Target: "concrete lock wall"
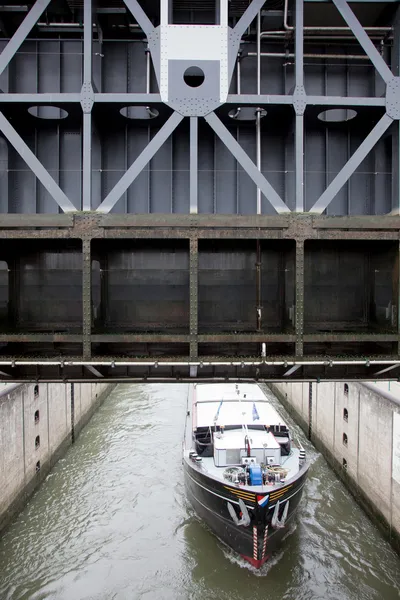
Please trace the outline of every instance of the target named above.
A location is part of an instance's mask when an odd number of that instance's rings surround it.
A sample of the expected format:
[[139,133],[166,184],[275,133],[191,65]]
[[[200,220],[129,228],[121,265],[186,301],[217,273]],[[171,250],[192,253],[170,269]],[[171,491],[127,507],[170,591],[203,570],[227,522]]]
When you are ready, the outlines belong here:
[[72,443],[82,428],[102,401],[107,397],[114,385],[103,383],[66,384],[52,383],[38,384],[3,384],[0,388],[0,532],[4,529],[16,512],[21,509],[29,496],[48,473],[50,469]]
[[321,452],[367,513],[379,526],[396,550],[400,553],[400,385],[393,382],[382,382],[378,384],[364,384],[339,382],[315,383],[274,383],[269,386],[296,419],[313,443]]

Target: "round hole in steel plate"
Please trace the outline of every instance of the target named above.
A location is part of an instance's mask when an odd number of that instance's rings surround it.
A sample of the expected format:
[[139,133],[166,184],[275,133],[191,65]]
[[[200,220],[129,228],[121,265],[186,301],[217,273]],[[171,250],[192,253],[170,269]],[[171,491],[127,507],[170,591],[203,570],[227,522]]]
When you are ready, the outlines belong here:
[[48,105],[44,105],[42,106],[32,106],[27,109],[29,114],[35,117],[40,119],[55,120],[60,120],[64,119],[68,117],[68,112],[60,107]]
[[138,105],[140,106],[127,106],[120,109],[120,114],[124,117],[128,119],[139,120],[146,120],[153,119],[159,116],[159,111],[152,107],[148,106],[144,106]]
[[323,111],[318,114],[318,119],[323,122],[328,123],[346,122],[352,120],[357,116],[357,112],[352,109],[337,108],[335,109],[330,109]]

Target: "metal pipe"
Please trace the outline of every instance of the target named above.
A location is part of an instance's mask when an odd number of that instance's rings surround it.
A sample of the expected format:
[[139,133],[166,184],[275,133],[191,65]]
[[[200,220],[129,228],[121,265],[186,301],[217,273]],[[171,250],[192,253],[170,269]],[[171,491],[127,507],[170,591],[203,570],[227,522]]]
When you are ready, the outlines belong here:
[[145,51],[146,53],[146,93],[149,94],[150,92],[150,51],[148,46]]
[[[294,31],[295,27],[288,24],[288,10],[289,0],[285,0],[284,5],[284,13],[283,24],[284,30],[276,31],[265,31],[260,33],[260,38],[269,37],[277,35],[282,36],[286,36]],[[328,26],[303,26],[304,33],[309,32],[321,33],[338,32],[347,32],[351,35],[347,37],[353,37],[353,33],[350,27],[346,26],[336,26],[332,27]],[[382,33],[391,32],[394,28],[386,26],[387,27],[364,27],[365,32],[378,33]]]
[[[151,68],[150,59],[151,57],[149,48],[147,47],[145,52],[146,54],[146,94],[150,94],[150,86]],[[154,113],[149,106],[146,106],[146,110],[149,115],[150,118],[154,118],[158,116],[158,113]]]
[[[324,27],[308,26],[303,28],[306,31],[338,31],[342,32],[348,31],[352,34],[353,33],[350,27],[346,26]],[[283,24],[285,30],[290,32],[294,31],[295,27],[288,25],[288,10],[289,0],[285,0],[284,5],[284,20]],[[364,27],[364,31],[379,31],[383,32],[388,31],[392,31],[392,27]]]
[[[239,52],[238,54],[236,68],[236,76],[237,90],[237,94],[240,95],[241,93],[241,53]],[[238,107],[234,115],[231,115],[231,118],[235,119],[239,116],[241,109],[242,108]]]
[[[358,59],[365,60],[369,60],[369,57],[366,55],[357,55],[335,54],[304,54],[304,58],[316,58],[325,59],[323,58],[332,59],[347,59],[354,60]],[[295,53],[279,53],[267,52],[265,53],[260,53],[260,57],[279,58],[295,58]],[[246,56],[257,57],[258,59],[258,54],[255,52],[249,52]]]
[[292,366],[296,365],[305,366],[309,365],[322,366],[365,365],[367,368],[371,365],[400,365],[400,360],[381,360],[377,359],[367,360],[308,360],[310,361],[303,360],[299,361],[295,360],[275,360],[265,361],[260,359],[255,361],[208,361],[210,360],[203,361],[199,360],[195,361],[164,361],[160,360],[146,361],[112,361],[108,360],[100,361],[84,361],[64,360],[36,361],[10,360],[0,361],[0,366],[9,366],[13,367],[18,366],[58,366],[62,367],[71,366],[107,366],[111,367],[124,366],[132,367],[137,366],[152,366],[157,368],[159,366],[197,366],[201,367],[206,366],[260,366],[264,365],[269,366]]

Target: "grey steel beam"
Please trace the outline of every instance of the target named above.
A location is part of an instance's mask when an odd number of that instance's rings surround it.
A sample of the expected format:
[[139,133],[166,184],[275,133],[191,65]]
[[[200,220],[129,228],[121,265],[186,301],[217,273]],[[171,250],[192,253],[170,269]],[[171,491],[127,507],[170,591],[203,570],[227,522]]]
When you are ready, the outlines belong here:
[[347,106],[351,107],[360,106],[364,106],[368,107],[371,106],[386,106],[386,98],[374,97],[353,97],[331,96],[327,96],[307,95],[307,105],[326,106],[338,106],[343,107]]
[[[392,144],[392,191],[391,214],[400,214],[400,121],[393,127]],[[395,76],[400,76],[400,8],[397,8],[396,15],[393,24],[394,33],[393,37],[392,60],[392,69]]]
[[264,176],[257,168],[253,161],[249,157],[240,145],[223,124],[214,112],[213,112],[204,117],[207,122],[250,177],[258,188],[260,189],[277,213],[287,213],[291,211]]
[[147,105],[153,103],[160,103],[162,102],[160,94],[152,93],[106,93],[95,93],[94,96],[95,102],[104,103],[122,103],[128,105]]
[[293,102],[293,98],[292,95],[271,95],[243,94],[229,94],[227,98],[226,104],[241,105],[253,105],[262,106],[270,104],[272,105],[277,104],[283,104],[292,106]]
[[92,82],[92,50],[93,28],[93,0],[84,0],[84,41],[83,48],[84,52],[83,61],[83,82],[85,83]]
[[310,210],[310,212],[321,214],[327,207],[339,191],[348,180],[385,132],[394,121],[385,113],[382,117],[344,166],[329,185],[314,205]]
[[[295,207],[296,212],[304,212],[304,114],[305,106],[303,102],[301,107],[297,109],[297,104],[295,104],[296,115],[295,120]],[[304,5],[303,0],[296,0],[295,17],[295,86],[298,93],[304,92],[304,50],[303,46],[304,40],[303,34],[304,26]]]
[[[380,106],[384,107],[387,99],[378,97],[355,97],[306,95],[307,105],[334,106]],[[231,104],[235,106],[254,105],[260,106],[277,105],[288,105],[292,106],[293,102],[293,95],[269,95],[243,94],[231,94],[228,95],[226,104]]]
[[393,76],[392,72],[364,29],[345,0],[333,0],[334,3],[342,16],[350,28],[378,72],[386,84]]
[[198,117],[190,117],[190,214],[198,214]]
[[150,20],[137,1],[138,0],[124,0],[124,4],[125,4],[140,26],[147,36],[154,30],[154,27]]
[[175,111],[130,167],[117,183],[100,205],[97,210],[99,212],[108,213],[114,206],[121,197],[168,138],[173,132],[184,117]]
[[41,15],[47,7],[51,0],[37,0],[33,6],[0,55],[0,75],[4,71],[32,29],[39,19]]
[[[92,203],[92,120],[91,107],[94,102],[90,102],[88,108],[84,108],[83,121],[83,130],[82,134],[83,138],[82,177],[82,209],[90,212]],[[93,62],[92,58],[93,26],[93,0],[85,0],[84,5],[84,46],[83,69],[83,89],[87,88],[92,89]],[[85,102],[82,106],[85,107]]]
[[52,197],[64,212],[72,212],[77,210],[55,181],[16,131],[5,117],[0,111],[0,129],[4,135],[33,172]]
[[374,376],[383,374],[390,371],[400,367],[400,364],[395,364],[378,371],[372,374],[374,375]]
[[295,208],[296,212],[304,212],[304,115],[296,115],[295,120],[295,191],[296,195]]
[[286,377],[290,376],[291,375],[299,369],[303,365],[295,365],[290,368],[290,369],[285,372],[283,376]]
[[29,94],[19,93],[5,93],[0,95],[0,103],[35,103],[35,105],[46,104],[76,103],[79,103],[81,98],[79,93],[41,93],[37,94],[33,93]]
[[265,3],[265,0],[253,0],[241,17],[234,28],[234,32],[239,35],[242,36],[246,30],[251,24]]
[[82,169],[83,170],[82,177],[82,209],[85,211],[90,211],[92,204],[92,113],[83,113],[83,146]]
[[100,378],[104,378],[104,375],[97,369],[93,366],[89,365],[84,365],[86,369],[97,377]]
[[304,83],[304,50],[303,45],[304,39],[303,35],[304,27],[304,5],[303,0],[296,0],[295,17],[295,85],[303,87]]

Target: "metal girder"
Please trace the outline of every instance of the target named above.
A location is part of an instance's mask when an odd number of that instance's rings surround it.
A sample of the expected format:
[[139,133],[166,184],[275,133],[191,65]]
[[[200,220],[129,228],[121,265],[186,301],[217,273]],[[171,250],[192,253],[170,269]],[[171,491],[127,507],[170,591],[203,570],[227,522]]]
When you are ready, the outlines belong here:
[[213,111],[212,113],[204,117],[207,122],[250,177],[271,204],[277,213],[287,213],[291,211],[264,176],[259,170],[243,149],[216,115]]
[[155,103],[162,103],[160,94],[154,93],[95,93],[94,96],[95,102],[102,103],[116,103],[134,105],[145,105]]
[[379,375],[383,374],[400,367],[400,364],[395,364],[397,365],[392,365],[383,369],[382,369],[378,371],[373,374],[375,377],[375,375]]
[[190,214],[198,214],[198,117],[190,117]]
[[387,83],[393,76],[392,72],[376,48],[366,32],[349,6],[346,0],[333,0],[334,3],[342,16],[350,28],[383,80]]
[[77,210],[76,208],[61,189],[42,164],[5,117],[0,111],[0,129],[4,135],[33,172],[52,197],[64,212],[72,212]]
[[183,119],[183,116],[175,111],[168,120],[162,127],[126,172],[117,183],[100,205],[96,212],[108,213],[113,207],[144,168],[157,152]]
[[295,178],[296,202],[295,208],[296,212],[304,212],[304,115],[296,115],[295,120]]
[[250,25],[257,15],[257,14],[262,8],[266,0],[253,0],[241,17],[234,28],[234,32],[242,37],[243,34]]
[[293,98],[296,113],[295,122],[295,196],[296,194],[295,208],[296,212],[304,212],[304,113],[306,104],[304,85],[304,50],[303,46],[304,42],[303,34],[304,26],[304,7],[303,0],[297,0],[295,11],[295,94]]
[[285,372],[283,376],[286,377],[288,377],[298,370],[303,365],[295,365],[290,368],[290,369]]
[[86,369],[97,377],[100,378],[104,378],[104,375],[97,369],[93,366],[89,365],[85,365],[85,367]]
[[146,35],[149,35],[154,29],[154,27],[150,20],[137,1],[138,0],[123,0],[125,4],[140,26]]
[[0,96],[0,104],[5,103],[35,103],[35,105],[42,105],[68,103],[79,103],[81,98],[80,93],[6,93],[2,93]]
[[83,68],[82,107],[84,111],[83,116],[83,128],[82,135],[83,139],[82,176],[82,209],[90,212],[92,204],[92,116],[91,109],[93,105],[93,101],[85,102],[85,90],[92,90],[93,63],[92,56],[93,30],[92,24],[93,22],[93,0],[85,0],[84,5],[84,45]]
[[83,82],[92,82],[92,49],[93,27],[92,25],[93,21],[93,0],[84,0],[84,43],[83,66]]
[[306,95],[307,105],[324,106],[352,107],[365,106],[385,107],[386,103],[386,99],[383,97],[355,97],[333,96],[328,96]]
[[87,211],[91,211],[92,201],[92,113],[83,113],[83,153],[82,162],[83,166],[82,181],[82,210]]
[[310,210],[309,212],[321,214],[327,207],[339,191],[348,180],[392,123],[394,121],[385,113],[359,147],[336,176]]
[[267,95],[263,94],[259,95],[255,94],[229,94],[227,98],[226,104],[239,105],[253,105],[262,106],[270,104],[272,105],[276,104],[293,105],[293,95]]
[[36,0],[33,6],[0,55],[0,75],[5,70],[11,60],[14,56],[25,39],[39,19],[41,15],[50,3],[51,0]]

